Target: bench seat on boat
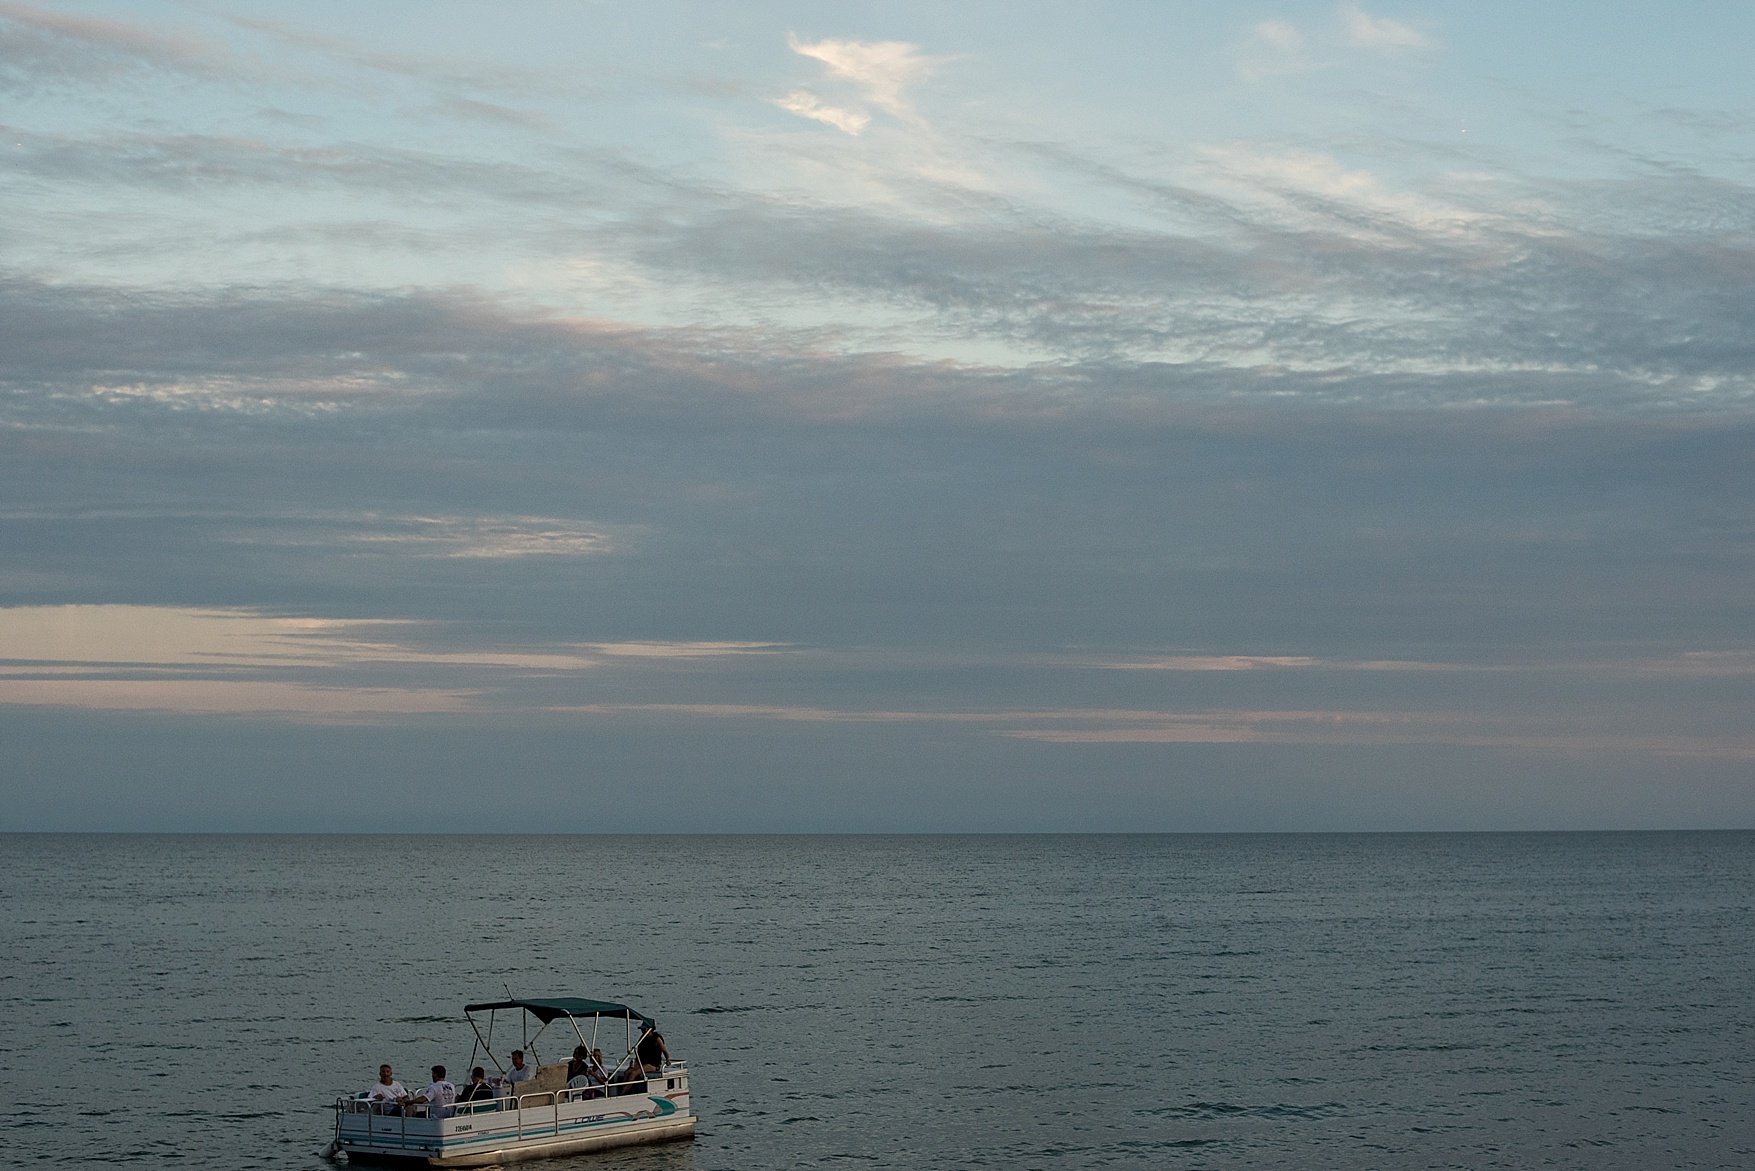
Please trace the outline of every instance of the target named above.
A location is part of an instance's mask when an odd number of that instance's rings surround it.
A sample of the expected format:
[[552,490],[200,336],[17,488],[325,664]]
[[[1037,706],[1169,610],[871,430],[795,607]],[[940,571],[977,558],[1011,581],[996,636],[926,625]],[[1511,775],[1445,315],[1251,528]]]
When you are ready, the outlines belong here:
[[567,1064],[563,1062],[540,1065],[531,1079],[512,1086],[512,1096],[519,1097],[537,1093],[550,1093],[557,1092],[565,1088],[567,1080]]

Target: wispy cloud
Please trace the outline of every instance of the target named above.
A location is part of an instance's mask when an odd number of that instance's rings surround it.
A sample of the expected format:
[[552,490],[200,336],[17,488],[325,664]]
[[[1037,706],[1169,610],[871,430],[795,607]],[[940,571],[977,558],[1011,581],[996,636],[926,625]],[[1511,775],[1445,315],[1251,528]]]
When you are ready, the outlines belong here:
[[870,122],[870,115],[862,111],[854,111],[824,104],[814,95],[807,90],[801,88],[794,90],[783,98],[773,99],[775,105],[803,117],[825,123],[853,136],[858,136]]
[[1389,18],[1371,15],[1355,3],[1345,3],[1340,9],[1348,43],[1355,46],[1391,53],[1433,48],[1433,40],[1410,25]]
[[333,717],[505,710],[522,702],[506,692],[520,681],[553,679],[619,664],[625,670],[661,670],[670,663],[697,663],[784,653],[783,644],[684,640],[506,646],[454,645],[445,623],[282,616],[244,609],[102,604],[0,607],[0,704],[211,713],[229,712]]
[[326,687],[279,681],[171,679],[19,679],[0,676],[0,705],[12,705],[118,711],[143,711],[193,715],[252,715],[321,723],[360,723],[390,717],[461,713],[474,707],[471,693],[425,688]]
[[913,110],[903,95],[906,88],[929,75],[936,61],[921,54],[919,45],[897,41],[869,42],[829,38],[812,43],[802,42],[789,33],[788,44],[797,54],[823,62],[831,76],[853,82],[874,105],[900,117],[909,116]]
[[1100,670],[1218,672],[1292,670],[1310,669],[1330,671],[1428,672],[1496,670],[1503,668],[1485,665],[1384,659],[1352,660],[1280,655],[1195,655],[1184,654],[1081,658],[1071,655],[1047,661],[1058,666],[1082,666]]
[[7,0],[0,0],[0,78],[13,87],[64,86],[92,79],[113,77],[117,68],[154,69],[208,78],[232,76],[240,65],[227,46],[192,33],[175,33],[128,20],[84,16]]
[[483,518],[437,517],[363,518],[362,529],[341,539],[362,546],[393,547],[403,555],[456,558],[577,557],[609,554],[616,548],[609,534],[563,520],[535,517]]
[[1693,736],[1664,731],[1635,731],[1597,727],[1575,722],[1571,727],[1535,726],[1526,718],[1458,712],[1343,710],[1219,710],[1192,712],[1076,708],[990,711],[860,710],[784,705],[674,703],[573,705],[555,710],[580,715],[823,724],[891,724],[924,723],[976,725],[1002,737],[1059,745],[1294,745],[1375,746],[1429,744],[1595,756],[1622,752],[1739,760],[1755,759],[1755,737],[1717,735]]
[[[862,100],[900,120],[917,123],[919,117],[905,94],[907,88],[928,76],[938,61],[922,54],[918,45],[897,41],[869,42],[831,38],[805,43],[789,32],[788,44],[796,54],[822,62],[830,79],[850,84]],[[864,109],[827,105],[808,89],[797,88],[774,104],[805,118],[821,121],[857,137],[869,124],[872,116]]]
[[700,641],[643,641],[587,644],[597,654],[620,658],[649,659],[695,659],[750,655],[771,655],[787,649],[787,644],[752,642]]
[[220,18],[236,28],[259,34],[279,44],[315,52],[339,65],[360,68],[391,77],[426,83],[450,97],[441,100],[459,105],[458,113],[531,128],[549,128],[552,121],[541,112],[479,101],[466,95],[489,93],[515,100],[527,100],[532,96],[565,93],[575,102],[585,89],[574,75],[534,70],[503,60],[487,64],[476,58],[407,52],[376,48],[347,37],[325,33],[307,25],[224,12]]
[[[1585,756],[1619,753],[1732,760],[1755,759],[1755,739],[1696,703],[1683,715],[1667,709],[1676,688],[1755,675],[1755,654],[1739,648],[1601,658],[1534,657],[1479,663],[1289,655],[1207,654],[1089,656],[1076,653],[999,655],[865,648],[801,647],[770,641],[685,639],[493,642],[465,623],[274,614],[258,610],[110,604],[0,607],[0,705],[255,716],[300,721],[389,722],[436,712],[498,718],[605,720],[631,726],[659,720],[866,726],[940,725],[970,735],[1055,745],[1434,745]],[[1090,693],[1089,671],[1190,673],[1212,694],[1246,695],[1297,674],[1299,688],[1390,698],[1392,706],[1190,705],[1184,707],[1064,704],[850,703],[844,699],[900,672],[965,677],[970,670],[1030,670],[1038,694]],[[1582,685],[1638,689],[1656,701],[1625,706],[1562,701]],[[1534,690],[1548,698],[1544,707],[1483,699],[1457,687],[1487,672],[1511,696]],[[778,699],[805,679],[836,680],[842,703]]]
[[259,187],[282,190],[338,185],[362,190],[391,188],[453,199],[463,196],[542,202],[579,198],[582,178],[515,164],[495,164],[428,151],[405,150],[373,144],[340,142],[316,147],[236,135],[114,132],[94,135],[32,132],[13,127],[2,128],[13,144],[8,160],[13,171],[47,182],[158,188],[172,190]]
[[1434,40],[1406,23],[1368,13],[1359,4],[1348,2],[1338,6],[1339,30],[1319,28],[1309,32],[1286,20],[1275,18],[1257,22],[1247,27],[1235,62],[1239,78],[1252,84],[1314,71],[1338,68],[1357,56],[1352,49],[1388,56],[1435,48]]
[[577,655],[522,651],[457,651],[428,649],[384,639],[383,635],[406,623],[382,620],[354,620],[275,616],[246,609],[223,610],[112,604],[0,608],[0,661],[31,672],[45,665],[88,668],[200,668],[233,673],[239,669],[333,668],[367,664],[460,665],[542,670],[590,668],[597,660]]
[[1297,27],[1284,20],[1271,19],[1251,25],[1245,34],[1245,41],[1237,60],[1237,71],[1242,80],[1253,83],[1307,71],[1319,66],[1308,54],[1306,39]]

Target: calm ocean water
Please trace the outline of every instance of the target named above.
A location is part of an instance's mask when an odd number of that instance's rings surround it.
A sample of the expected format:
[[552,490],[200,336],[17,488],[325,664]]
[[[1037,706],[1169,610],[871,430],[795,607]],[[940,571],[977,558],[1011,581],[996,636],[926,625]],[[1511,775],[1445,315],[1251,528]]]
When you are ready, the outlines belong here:
[[321,1167],[333,1095],[366,1087],[384,1060],[411,1084],[433,1062],[462,1067],[471,1048],[460,1005],[513,992],[621,998],[658,1017],[674,1053],[691,1064],[701,1129],[696,1143],[552,1162],[554,1168],[1004,1167],[1639,1168],[1755,1166],[1755,833],[1347,836],[537,838],[1,836],[1,1057],[9,1102],[0,1157],[9,1166]]

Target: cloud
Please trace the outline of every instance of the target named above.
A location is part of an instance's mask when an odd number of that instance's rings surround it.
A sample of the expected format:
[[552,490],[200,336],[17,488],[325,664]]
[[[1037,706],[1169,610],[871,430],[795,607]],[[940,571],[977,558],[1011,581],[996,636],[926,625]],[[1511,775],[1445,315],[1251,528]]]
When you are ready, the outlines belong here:
[[599,556],[615,552],[615,543],[608,534],[555,518],[525,517],[497,518],[421,517],[388,518],[364,516],[361,530],[341,538],[360,546],[391,546],[404,555],[457,558],[498,558]]
[[773,100],[777,106],[806,118],[823,122],[853,136],[858,136],[870,122],[870,115],[823,104],[807,90],[801,88],[793,91],[785,97]]
[[1285,19],[1267,19],[1247,27],[1235,64],[1240,79],[1252,84],[1314,71],[1333,69],[1346,63],[1348,50],[1365,49],[1385,56],[1433,48],[1433,40],[1405,23],[1367,13],[1356,3],[1343,3],[1338,10],[1341,26],[1338,44],[1332,32],[1319,32],[1313,37]]
[[1279,20],[1267,20],[1251,26],[1250,32],[1255,39],[1284,54],[1295,55],[1303,50],[1305,43],[1303,36],[1296,27],[1287,22]]
[[596,653],[613,657],[656,659],[691,659],[749,655],[772,655],[787,649],[787,644],[751,642],[657,641],[600,643],[587,644]]
[[1298,669],[1361,671],[1407,671],[1430,672],[1494,670],[1499,668],[1474,664],[1461,664],[1404,660],[1358,660],[1328,659],[1299,655],[1181,655],[1146,655],[1082,659],[1073,655],[1048,661],[1055,666],[1082,666],[1094,669],[1132,671],[1246,671]]
[[226,47],[192,34],[175,34],[130,21],[82,16],[5,0],[0,0],[0,83],[11,89],[62,88],[113,78],[118,69],[166,71],[206,79],[231,77],[240,66]]
[[[343,69],[287,76],[303,87],[373,93],[383,81],[409,80],[436,90],[434,109],[464,118],[533,130],[553,130],[556,120],[546,112],[526,108],[543,97],[565,97],[571,106],[605,92],[581,80],[583,72],[528,68],[504,58],[485,62],[479,58],[383,50],[349,37],[333,35],[283,21],[230,13],[214,14],[236,28],[262,36],[278,46],[313,52]],[[490,94],[519,103],[515,107],[466,95]],[[363,77],[351,70],[368,71]]]
[[[1747,270],[1755,202],[1748,185],[1691,174],[1586,183],[1441,173],[1414,180],[1321,151],[1229,145],[1200,151],[1171,173],[1129,169],[1059,150],[1054,167],[1144,209],[1140,218],[1113,223],[908,180],[915,206],[841,204],[731,191],[585,165],[521,166],[354,142],[314,147],[230,135],[41,133],[16,139],[8,161],[58,194],[29,204],[78,221],[80,201],[129,190],[140,230],[126,234],[127,218],[92,214],[89,233],[57,228],[58,247],[112,260],[133,251],[142,278],[212,248],[216,304],[184,306],[190,317],[224,318],[223,301],[379,299],[378,316],[396,295],[286,283],[271,294],[257,287],[252,256],[335,247],[451,268],[470,234],[400,216],[407,203],[493,217],[493,238],[549,251],[569,274],[592,264],[653,292],[644,309],[686,317],[696,305],[747,331],[625,333],[616,345],[570,347],[557,328],[519,328],[488,293],[461,311],[466,293],[420,292],[435,315],[495,317],[546,354],[520,376],[525,383],[570,368],[584,384],[618,366],[617,347],[650,372],[663,365],[661,335],[679,364],[725,376],[743,359],[744,400],[781,398],[799,384],[757,366],[803,370],[805,349],[872,352],[866,372],[909,365],[899,351],[994,361],[988,371],[913,373],[976,390],[998,370],[1046,362],[1107,371],[1146,370],[1219,393],[1410,403],[1575,402],[1718,407],[1749,395]],[[408,398],[481,372],[433,354],[393,370],[362,362],[324,388],[314,375],[301,389],[261,367],[250,380],[207,369],[181,379],[105,377],[104,393],[251,410],[363,400],[368,385]],[[383,197],[382,222],[256,224],[232,238],[204,215],[168,232],[148,207],[188,207],[196,193],[250,200],[274,190],[348,197]],[[840,408],[867,411],[878,399],[847,394]],[[332,353],[383,353],[383,347],[339,342]],[[788,335],[780,323],[808,318],[821,329]],[[620,206],[615,215],[577,212],[579,204]],[[723,362],[693,353],[741,348]]]
[[271,615],[248,609],[211,609],[113,604],[0,607],[0,661],[34,673],[46,665],[67,668],[198,668],[231,674],[243,669],[334,668],[365,664],[461,665],[540,670],[574,670],[594,667],[597,660],[577,655],[512,651],[437,651],[359,635],[367,631],[381,634],[404,624],[382,620],[350,620]]
[[[761,203],[670,224],[638,252],[645,264],[740,286],[834,290],[885,307],[915,306],[914,329],[1010,340],[1034,356],[1075,355],[1100,363],[1155,360],[1254,369],[1253,386],[1268,388],[1260,373],[1345,368],[1356,391],[1370,375],[1393,373],[1470,383],[1477,402],[1481,379],[1548,382],[1540,401],[1571,400],[1582,393],[1570,376],[1585,376],[1602,396],[1728,403],[1747,395],[1745,266],[1755,263],[1746,232],[1727,221],[1705,231],[1565,226],[1631,195],[1624,187],[1558,186],[1531,193],[1522,215],[1501,199],[1487,211],[1469,186],[1412,190],[1319,154],[1211,153],[1212,179],[1202,192],[1154,184],[1168,212],[1193,223],[1187,230],[1102,228],[1077,221],[997,216],[974,223],[915,221],[865,210]],[[1755,223],[1754,203],[1728,216],[1745,227]],[[1391,393],[1386,382],[1366,394]]]
[[1237,71],[1242,80],[1252,83],[1302,72],[1319,67],[1306,54],[1306,38],[1295,26],[1283,20],[1271,19],[1250,26],[1236,64]]
[[335,723],[371,722],[384,717],[460,713],[473,707],[471,694],[424,688],[324,687],[274,681],[152,680],[23,680],[0,677],[0,705],[56,707],[90,710],[163,712],[187,715],[237,715],[282,716],[306,722]]
[[292,145],[254,137],[192,133],[173,134],[116,132],[95,134],[43,133],[4,126],[0,128],[13,144],[7,160],[13,173],[52,183],[88,189],[116,186],[177,192],[247,188],[281,191],[307,190],[331,185],[352,190],[415,192],[451,200],[489,196],[497,202],[554,203],[577,200],[591,186],[579,177],[512,163],[489,163],[438,153],[346,141],[322,146]]
[[[66,411],[81,401],[253,411],[472,409],[576,415],[613,402],[620,413],[767,411],[822,417],[925,410],[1011,413],[1166,409],[1246,399],[1389,406],[1571,403],[1587,409],[1736,410],[1751,402],[1747,276],[1755,202],[1700,179],[1547,189],[1537,212],[1483,211],[1468,187],[1423,192],[1318,154],[1209,153],[1209,187],[1201,193],[1135,178],[1136,191],[1193,222],[1187,229],[1120,228],[1034,216],[931,223],[878,211],[759,200],[679,206],[674,215],[620,225],[592,243],[656,279],[786,301],[804,292],[845,320],[881,308],[921,338],[989,339],[1018,347],[1011,366],[923,361],[894,353],[846,354],[868,341],[854,322],[829,335],[771,327],[656,330],[514,310],[477,294],[242,288],[181,296],[0,280],[0,376],[23,391],[7,412]],[[1686,203],[1721,206],[1711,225],[1654,233],[1635,223],[1565,227],[1617,202],[1623,221],[1640,202]]]
[[623,673],[781,653],[787,648],[773,643],[660,640],[564,645],[548,640],[537,647],[457,645],[451,624],[378,619],[344,619],[272,614],[249,608],[214,609],[123,604],[0,607],[0,704],[199,713],[250,713],[333,718],[351,714],[361,720],[397,715],[517,709],[545,710],[552,700],[539,692],[534,700],[517,689],[617,666]]
[[920,54],[918,45],[897,41],[867,42],[829,38],[806,44],[789,33],[788,43],[795,53],[818,60],[826,66],[831,76],[848,80],[857,86],[869,101],[890,113],[902,117],[909,116],[913,110],[902,94],[904,89],[929,75],[936,61]]
[[1744,735],[1687,736],[1667,731],[1644,732],[1590,727],[1530,727],[1527,719],[1514,716],[1485,717],[1478,713],[1338,710],[1220,710],[1192,712],[1066,708],[1006,711],[853,710],[806,706],[745,704],[645,703],[576,705],[557,710],[584,716],[632,716],[662,719],[830,724],[954,724],[983,726],[991,735],[1055,745],[1317,745],[1342,746],[1444,745],[1590,756],[1624,753],[1736,760],[1755,760],[1755,738]]
[[1347,3],[1340,6],[1340,14],[1344,24],[1347,42],[1351,45],[1389,53],[1428,49],[1434,46],[1431,39],[1411,26],[1389,18],[1369,15],[1357,3]]
[[555,128],[555,118],[546,112],[524,109],[476,99],[459,97],[440,102],[436,107],[439,112],[502,126],[510,126],[528,130],[546,131]]
[[1190,206],[1214,225],[1207,233],[1101,230],[1074,223],[925,224],[871,212],[752,203],[627,229],[629,261],[714,287],[813,289],[820,300],[910,308],[919,330],[1001,340],[1057,359],[1021,369],[839,352],[860,336],[850,326],[830,350],[817,334],[768,328],[654,329],[516,311],[473,294],[241,289],[179,296],[0,280],[0,377],[19,392],[0,407],[16,420],[94,407],[296,412],[457,410],[583,422],[601,408],[653,418],[683,412],[850,418],[902,413],[1167,412],[1245,400],[1387,406],[1575,405],[1588,409],[1742,410],[1755,402],[1747,355],[1753,317],[1743,288],[1755,255],[1734,223],[1662,236],[1554,231],[1550,223],[1468,215],[1468,204],[1416,198],[1323,160],[1215,156],[1239,195]]
[[[822,62],[830,79],[850,83],[865,101],[901,120],[914,123],[920,121],[904,91],[930,74],[937,61],[921,54],[918,45],[904,42],[863,42],[831,38],[807,44],[789,32],[788,44],[795,53]],[[774,104],[795,114],[831,125],[851,135],[858,136],[870,123],[871,115],[862,109],[826,105],[807,89],[797,88]]]

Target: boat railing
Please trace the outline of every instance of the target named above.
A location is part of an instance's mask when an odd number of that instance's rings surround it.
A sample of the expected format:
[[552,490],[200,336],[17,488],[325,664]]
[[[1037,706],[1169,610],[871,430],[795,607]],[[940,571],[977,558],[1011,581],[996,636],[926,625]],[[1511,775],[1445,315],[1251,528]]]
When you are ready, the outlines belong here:
[[[486,1113],[515,1112],[520,1115],[519,1135],[541,1132],[542,1120],[532,1119],[527,1126],[524,1115],[540,1110],[550,1111],[549,1125],[558,1131],[560,1107],[582,1101],[627,1096],[618,1092],[620,1082],[607,1085],[541,1091],[486,1100],[456,1103],[435,1117],[426,1103],[397,1104],[371,1100],[362,1095],[336,1098],[335,1107],[338,1114],[367,1115],[365,1128],[369,1136],[394,1133],[406,1137],[408,1121],[424,1122]],[[685,1077],[688,1071],[685,1065],[676,1062],[657,1074],[648,1075],[644,1080],[649,1094],[655,1081]]]

